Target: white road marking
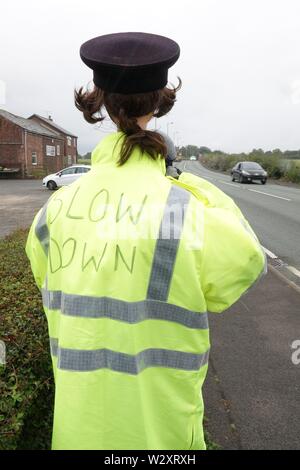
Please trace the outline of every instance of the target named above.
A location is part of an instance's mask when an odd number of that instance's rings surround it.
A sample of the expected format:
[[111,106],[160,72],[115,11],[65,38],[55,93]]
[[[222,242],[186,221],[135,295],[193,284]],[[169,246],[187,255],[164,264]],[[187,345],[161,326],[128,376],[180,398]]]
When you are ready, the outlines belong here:
[[287,201],[291,201],[292,200],[284,197],[278,196],[268,193],[257,190],[252,189],[248,189],[248,191],[250,191],[266,195],[272,197],[282,199]]
[[[200,177],[204,179],[208,179],[215,180],[217,179],[214,177],[212,177],[205,175],[202,174],[197,172],[197,174],[194,169],[190,170],[194,175]],[[186,162],[183,168],[183,171],[186,170]]]
[[201,175],[203,176],[197,175],[203,178],[204,179],[208,179],[215,180],[215,178],[214,177],[210,177],[206,175]]
[[[285,267],[296,276],[300,278],[300,271],[294,267],[289,265]],[[263,249],[268,256],[273,259],[278,259],[278,256],[263,246],[262,247]]]
[[300,277],[300,271],[295,268],[292,266],[288,266],[287,268],[295,275],[299,277]]
[[226,182],[221,180],[218,180],[218,182],[232,186],[232,187],[241,189],[241,186],[237,185],[233,183]]
[[277,255],[276,255],[269,250],[263,246],[262,247],[265,252],[270,258],[274,259],[278,258]]

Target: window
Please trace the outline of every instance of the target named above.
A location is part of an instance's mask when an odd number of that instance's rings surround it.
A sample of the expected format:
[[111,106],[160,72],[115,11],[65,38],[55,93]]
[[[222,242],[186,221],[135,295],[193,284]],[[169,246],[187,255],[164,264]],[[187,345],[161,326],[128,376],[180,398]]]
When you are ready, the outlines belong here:
[[37,165],[37,152],[32,152],[32,165]]
[[68,163],[69,165],[72,164],[72,156],[70,155],[68,155]]
[[80,174],[87,173],[90,169],[91,168],[83,167],[76,167],[76,171],[77,175],[79,172]]
[[57,157],[58,156],[60,156],[60,145],[57,145],[56,150]]
[[74,167],[72,168],[68,168],[62,171],[61,173],[62,175],[66,175],[75,174],[76,170],[76,168]]
[[49,156],[55,156],[55,146],[46,145],[46,155]]
[[73,138],[73,146],[76,147],[76,138]]
[[247,162],[242,164],[242,168],[246,170],[262,170],[262,168],[258,163],[254,162]]
[[69,136],[67,136],[67,142],[68,146],[71,146],[72,144],[72,138]]

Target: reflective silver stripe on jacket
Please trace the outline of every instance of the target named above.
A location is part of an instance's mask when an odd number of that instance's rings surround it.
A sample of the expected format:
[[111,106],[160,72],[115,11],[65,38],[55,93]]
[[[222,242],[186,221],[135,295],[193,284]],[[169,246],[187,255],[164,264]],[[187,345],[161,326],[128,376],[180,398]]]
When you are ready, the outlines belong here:
[[[53,310],[60,310],[63,315],[91,318],[109,318],[133,324],[149,319],[165,320],[200,330],[208,328],[208,321],[206,312],[200,313],[167,303],[168,296],[184,221],[185,209],[190,197],[188,192],[177,186],[172,186],[168,198],[161,223],[154,253],[146,300],[135,302],[129,302],[105,297],[83,296],[56,291],[42,290],[43,302],[44,306]],[[51,354],[57,357],[57,367],[64,370],[75,371],[93,371],[105,368],[116,371],[135,375],[149,367],[164,367],[190,371],[196,371],[208,363],[209,351],[199,354],[166,349],[148,348],[135,355],[126,354],[106,349],[88,350],[72,349],[60,347],[58,338],[50,338]]]
[[173,185],[170,190],[159,231],[159,235],[156,243],[147,295],[147,299],[153,299],[162,301],[166,301],[168,297],[171,282],[180,238],[184,222],[185,210],[190,198],[190,193],[182,188],[177,186]]
[[49,230],[47,224],[47,208],[49,201],[49,199],[44,205],[42,209],[41,213],[39,217],[35,228],[35,232],[36,236],[40,242],[44,251],[47,257],[48,253],[49,247]]
[[108,318],[134,324],[149,319],[160,320],[164,320],[180,324],[190,328],[201,329],[208,329],[208,318],[206,312],[200,313],[194,312],[179,306],[159,301],[148,299],[143,301],[131,302],[105,297],[84,296],[73,294],[67,294],[60,291],[48,291],[42,288],[43,305],[49,309],[54,310],[60,310],[62,314],[75,317],[98,318]]
[[111,370],[135,375],[141,372],[148,367],[163,367],[172,368],[189,371],[196,371],[208,363],[209,351],[202,354],[197,354],[165,349],[146,349],[134,355],[113,351],[108,349],[90,350],[81,350],[64,348],[58,347],[58,340],[55,338],[51,338],[51,351],[53,356],[57,356],[58,361],[57,365],[59,369],[71,371],[93,371],[105,368]]
[[53,356],[57,356],[58,354],[58,339],[56,338],[51,338],[50,336],[50,347],[51,355]]

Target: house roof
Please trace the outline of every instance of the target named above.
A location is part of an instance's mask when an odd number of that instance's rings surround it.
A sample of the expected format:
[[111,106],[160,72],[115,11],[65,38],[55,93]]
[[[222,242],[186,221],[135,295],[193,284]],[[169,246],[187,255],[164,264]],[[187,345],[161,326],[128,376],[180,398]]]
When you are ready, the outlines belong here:
[[55,138],[61,138],[61,137],[58,132],[54,131],[55,130],[50,130],[43,126],[39,124],[35,121],[24,118],[13,114],[8,112],[8,111],[1,109],[0,110],[0,116],[1,116],[13,123],[26,130],[32,133],[33,133],[50,137]]
[[77,136],[61,127],[58,125],[51,119],[46,118],[37,114],[33,114],[27,119],[32,119],[35,117],[41,120],[47,125],[51,126],[58,130],[59,132],[72,137],[77,137]]

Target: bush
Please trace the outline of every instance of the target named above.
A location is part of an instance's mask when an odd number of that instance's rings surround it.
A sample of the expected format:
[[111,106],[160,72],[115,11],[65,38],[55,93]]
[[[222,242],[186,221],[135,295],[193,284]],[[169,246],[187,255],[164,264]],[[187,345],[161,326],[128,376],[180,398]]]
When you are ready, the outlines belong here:
[[300,183],[300,169],[297,164],[296,162],[292,162],[288,167],[288,168],[286,171],[286,175],[285,175],[288,181],[291,181],[295,183]]
[[46,175],[47,177],[47,171],[43,169],[32,169],[30,177],[32,177],[36,179],[40,179],[45,177]]
[[51,437],[54,389],[46,318],[42,306],[40,293],[36,286],[31,272],[30,265],[25,253],[25,245],[28,230],[18,230],[13,234],[0,241],[0,308],[1,314],[0,339],[6,344],[6,365],[0,365],[0,450],[27,449],[49,449]]

